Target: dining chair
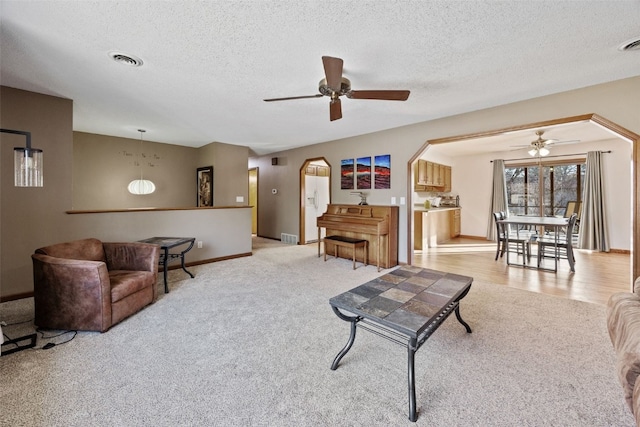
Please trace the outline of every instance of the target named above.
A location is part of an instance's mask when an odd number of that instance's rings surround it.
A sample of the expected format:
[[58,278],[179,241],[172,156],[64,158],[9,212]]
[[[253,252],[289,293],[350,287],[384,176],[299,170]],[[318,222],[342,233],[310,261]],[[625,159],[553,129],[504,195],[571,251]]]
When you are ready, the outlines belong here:
[[573,231],[578,215],[577,213],[573,213],[569,218],[564,236],[547,235],[541,236],[537,239],[538,245],[538,251],[537,264],[539,268],[543,258],[550,258],[567,259],[569,263],[571,271],[575,273],[575,258],[573,252]]
[[495,260],[503,256],[505,252],[513,249],[516,254],[523,256],[523,266],[525,263],[525,256],[527,261],[529,261],[531,256],[530,244],[530,240],[532,233],[525,230],[511,231],[510,226],[497,222],[506,218],[506,212],[493,212],[494,219],[496,226],[497,248]]

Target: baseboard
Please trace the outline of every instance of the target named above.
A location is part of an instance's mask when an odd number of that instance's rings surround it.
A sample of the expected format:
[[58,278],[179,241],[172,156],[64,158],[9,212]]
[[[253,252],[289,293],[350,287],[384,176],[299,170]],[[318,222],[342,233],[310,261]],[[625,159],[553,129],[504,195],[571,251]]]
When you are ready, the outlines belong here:
[[492,241],[487,239],[486,236],[481,236],[463,235],[459,235],[458,238],[462,238],[476,240],[481,240],[489,242],[494,242]]
[[630,250],[620,249],[610,249],[609,253],[625,254],[629,255],[631,254]]
[[[243,257],[252,256],[252,252],[246,252],[248,253],[243,253],[226,256],[190,262],[185,263],[185,266],[190,267],[188,266],[193,266],[211,263],[216,262]],[[176,264],[168,267],[169,270],[182,268],[180,264]]]
[[35,292],[32,291],[28,292],[16,294],[5,296],[0,296],[0,303],[5,302],[22,299],[25,298],[33,297],[34,293]]

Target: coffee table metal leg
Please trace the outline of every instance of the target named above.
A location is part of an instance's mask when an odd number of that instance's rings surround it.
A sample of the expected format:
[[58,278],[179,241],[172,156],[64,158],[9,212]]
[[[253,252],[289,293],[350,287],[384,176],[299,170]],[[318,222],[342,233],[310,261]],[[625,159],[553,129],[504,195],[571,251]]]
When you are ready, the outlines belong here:
[[169,293],[168,282],[167,278],[168,268],[169,256],[168,252],[168,248],[164,248],[164,260],[163,271],[164,283],[165,293]]
[[335,358],[331,366],[331,370],[336,370],[341,359],[346,355],[351,348],[355,340],[356,332],[356,324],[362,319],[359,317],[355,317],[347,316],[342,313],[336,308],[332,306],[332,309],[339,318],[351,323],[350,330],[350,335],[347,343],[345,346],[338,354]]
[[467,333],[471,333],[472,331],[469,325],[462,319],[460,314],[459,311],[459,304],[455,309],[455,314],[457,319],[465,328]]
[[407,345],[408,355],[408,383],[409,405],[409,420],[413,422],[417,421],[416,399],[415,384],[415,366],[414,359],[417,343],[416,339],[411,339]]

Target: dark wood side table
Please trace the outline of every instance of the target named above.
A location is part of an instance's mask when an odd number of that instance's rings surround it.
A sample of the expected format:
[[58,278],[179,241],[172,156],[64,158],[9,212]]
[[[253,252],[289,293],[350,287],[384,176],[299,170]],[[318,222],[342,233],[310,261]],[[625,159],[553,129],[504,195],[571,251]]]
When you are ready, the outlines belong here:
[[[455,313],[457,319],[465,328],[467,333],[471,333],[471,327],[460,317],[459,302],[469,291],[474,278],[439,271],[410,266],[403,266],[391,272],[330,299],[330,304],[335,314],[341,319],[351,323],[351,332],[347,343],[335,358],[331,366],[332,371],[337,369],[339,362],[351,348],[355,340],[357,326],[407,348],[408,362],[409,418],[413,422],[417,421],[414,360],[415,353],[422,345],[437,329],[451,313]],[[354,314],[354,316],[344,314],[341,310]]]
[[[180,258],[182,269],[193,278],[196,276],[187,270],[185,266],[185,254],[191,250],[195,242],[195,238],[167,237],[154,237],[146,239],[138,241],[140,242],[158,245],[163,251],[160,255],[159,265],[163,266],[164,283],[165,293],[169,293],[167,278],[168,265],[171,260]],[[178,253],[169,253],[169,249],[171,249],[186,244],[190,244],[187,248]]]

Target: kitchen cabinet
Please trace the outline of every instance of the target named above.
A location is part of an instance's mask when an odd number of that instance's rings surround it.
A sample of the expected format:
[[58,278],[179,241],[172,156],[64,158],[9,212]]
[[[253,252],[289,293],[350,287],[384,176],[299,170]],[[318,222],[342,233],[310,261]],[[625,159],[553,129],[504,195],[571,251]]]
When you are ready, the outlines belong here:
[[461,209],[451,209],[450,212],[450,238],[454,238],[460,236],[461,232]]
[[434,163],[427,161],[426,164],[426,171],[427,171],[425,184],[428,186],[433,186],[434,184]]
[[444,192],[451,192],[451,186],[452,188],[451,181],[451,174],[452,170],[451,166],[444,166]]
[[426,210],[418,210],[414,211],[414,250],[421,250],[438,245],[460,235],[461,222],[460,219],[461,208],[435,208]]
[[451,192],[451,174],[452,170],[451,166],[444,165],[420,159],[414,167],[414,191]]
[[426,191],[427,181],[427,160],[418,160],[418,161],[414,168],[414,191]]
[[305,172],[306,175],[319,176],[329,176],[329,167],[318,165],[308,165]]

